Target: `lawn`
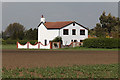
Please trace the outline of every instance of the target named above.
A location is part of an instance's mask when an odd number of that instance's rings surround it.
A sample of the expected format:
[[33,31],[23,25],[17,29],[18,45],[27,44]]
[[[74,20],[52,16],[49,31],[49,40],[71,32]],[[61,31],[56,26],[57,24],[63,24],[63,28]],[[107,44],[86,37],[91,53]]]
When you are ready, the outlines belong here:
[[2,45],[2,49],[17,49],[17,45]]
[[[99,48],[89,48],[79,47],[76,47],[72,48],[67,48],[55,49],[52,50],[93,50],[100,51],[98,50],[102,51],[106,50],[111,51],[109,50],[114,51],[118,51],[118,48],[113,49],[109,49]],[[2,45],[2,49],[17,49],[17,46],[15,45]],[[45,49],[34,49],[37,50],[47,50]],[[32,48],[31,50],[33,50]],[[26,48],[26,50],[27,50],[27,49]]]
[[3,66],[2,73],[2,78],[118,78],[118,67],[120,67],[120,65],[116,64],[98,64],[100,65],[96,64],[98,65],[76,65],[64,67],[60,66],[62,67],[46,67],[42,68],[44,67],[37,68],[39,67],[31,68],[21,68],[11,69],[7,69],[4,67]]
[[66,48],[56,49],[59,50],[92,50],[101,51],[105,51],[103,50],[108,51],[106,50],[111,51],[118,51],[118,48],[109,49],[103,48],[91,48],[79,47],[75,47],[73,48]]

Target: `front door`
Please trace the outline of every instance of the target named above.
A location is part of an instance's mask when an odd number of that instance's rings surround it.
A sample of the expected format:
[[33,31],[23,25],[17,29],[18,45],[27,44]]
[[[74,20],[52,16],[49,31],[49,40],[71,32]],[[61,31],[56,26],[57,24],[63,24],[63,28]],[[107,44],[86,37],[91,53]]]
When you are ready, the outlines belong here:
[[47,40],[45,40],[45,45],[47,45]]

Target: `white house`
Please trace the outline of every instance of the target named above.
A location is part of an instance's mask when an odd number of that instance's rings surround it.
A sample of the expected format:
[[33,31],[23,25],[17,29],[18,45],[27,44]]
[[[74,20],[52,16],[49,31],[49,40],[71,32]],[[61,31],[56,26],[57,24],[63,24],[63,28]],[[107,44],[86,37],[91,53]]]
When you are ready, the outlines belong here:
[[83,26],[80,24],[74,21],[69,21],[55,22],[46,22],[44,17],[42,16],[40,23],[38,26],[38,42],[40,42],[45,45],[49,44],[49,41],[53,40],[55,37],[60,36],[62,38],[63,44],[64,45],[68,45],[72,42],[83,42],[81,41],[87,38],[88,38],[88,29]]

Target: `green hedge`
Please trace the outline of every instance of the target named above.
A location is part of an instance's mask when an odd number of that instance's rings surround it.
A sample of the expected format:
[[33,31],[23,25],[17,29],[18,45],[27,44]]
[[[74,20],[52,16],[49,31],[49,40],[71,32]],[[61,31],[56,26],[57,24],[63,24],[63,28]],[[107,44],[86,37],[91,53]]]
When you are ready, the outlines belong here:
[[85,39],[83,42],[83,47],[94,48],[120,48],[120,39],[110,38],[88,38],[90,39]]
[[3,45],[10,44],[16,44],[18,42],[23,45],[27,43],[28,42],[32,43],[30,44],[34,44],[38,41],[36,40],[3,40],[2,43]]

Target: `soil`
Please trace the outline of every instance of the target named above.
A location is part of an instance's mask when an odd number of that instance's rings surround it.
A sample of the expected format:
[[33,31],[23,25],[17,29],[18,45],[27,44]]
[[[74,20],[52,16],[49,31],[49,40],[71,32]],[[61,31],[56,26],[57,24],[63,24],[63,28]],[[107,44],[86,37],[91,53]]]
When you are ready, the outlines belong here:
[[65,51],[59,50],[61,51],[55,50],[2,50],[2,66],[9,68],[24,67],[44,67],[49,66],[53,67],[60,66],[64,66],[79,65],[96,64],[111,64],[118,63],[118,51],[74,51],[76,50],[72,51]]

